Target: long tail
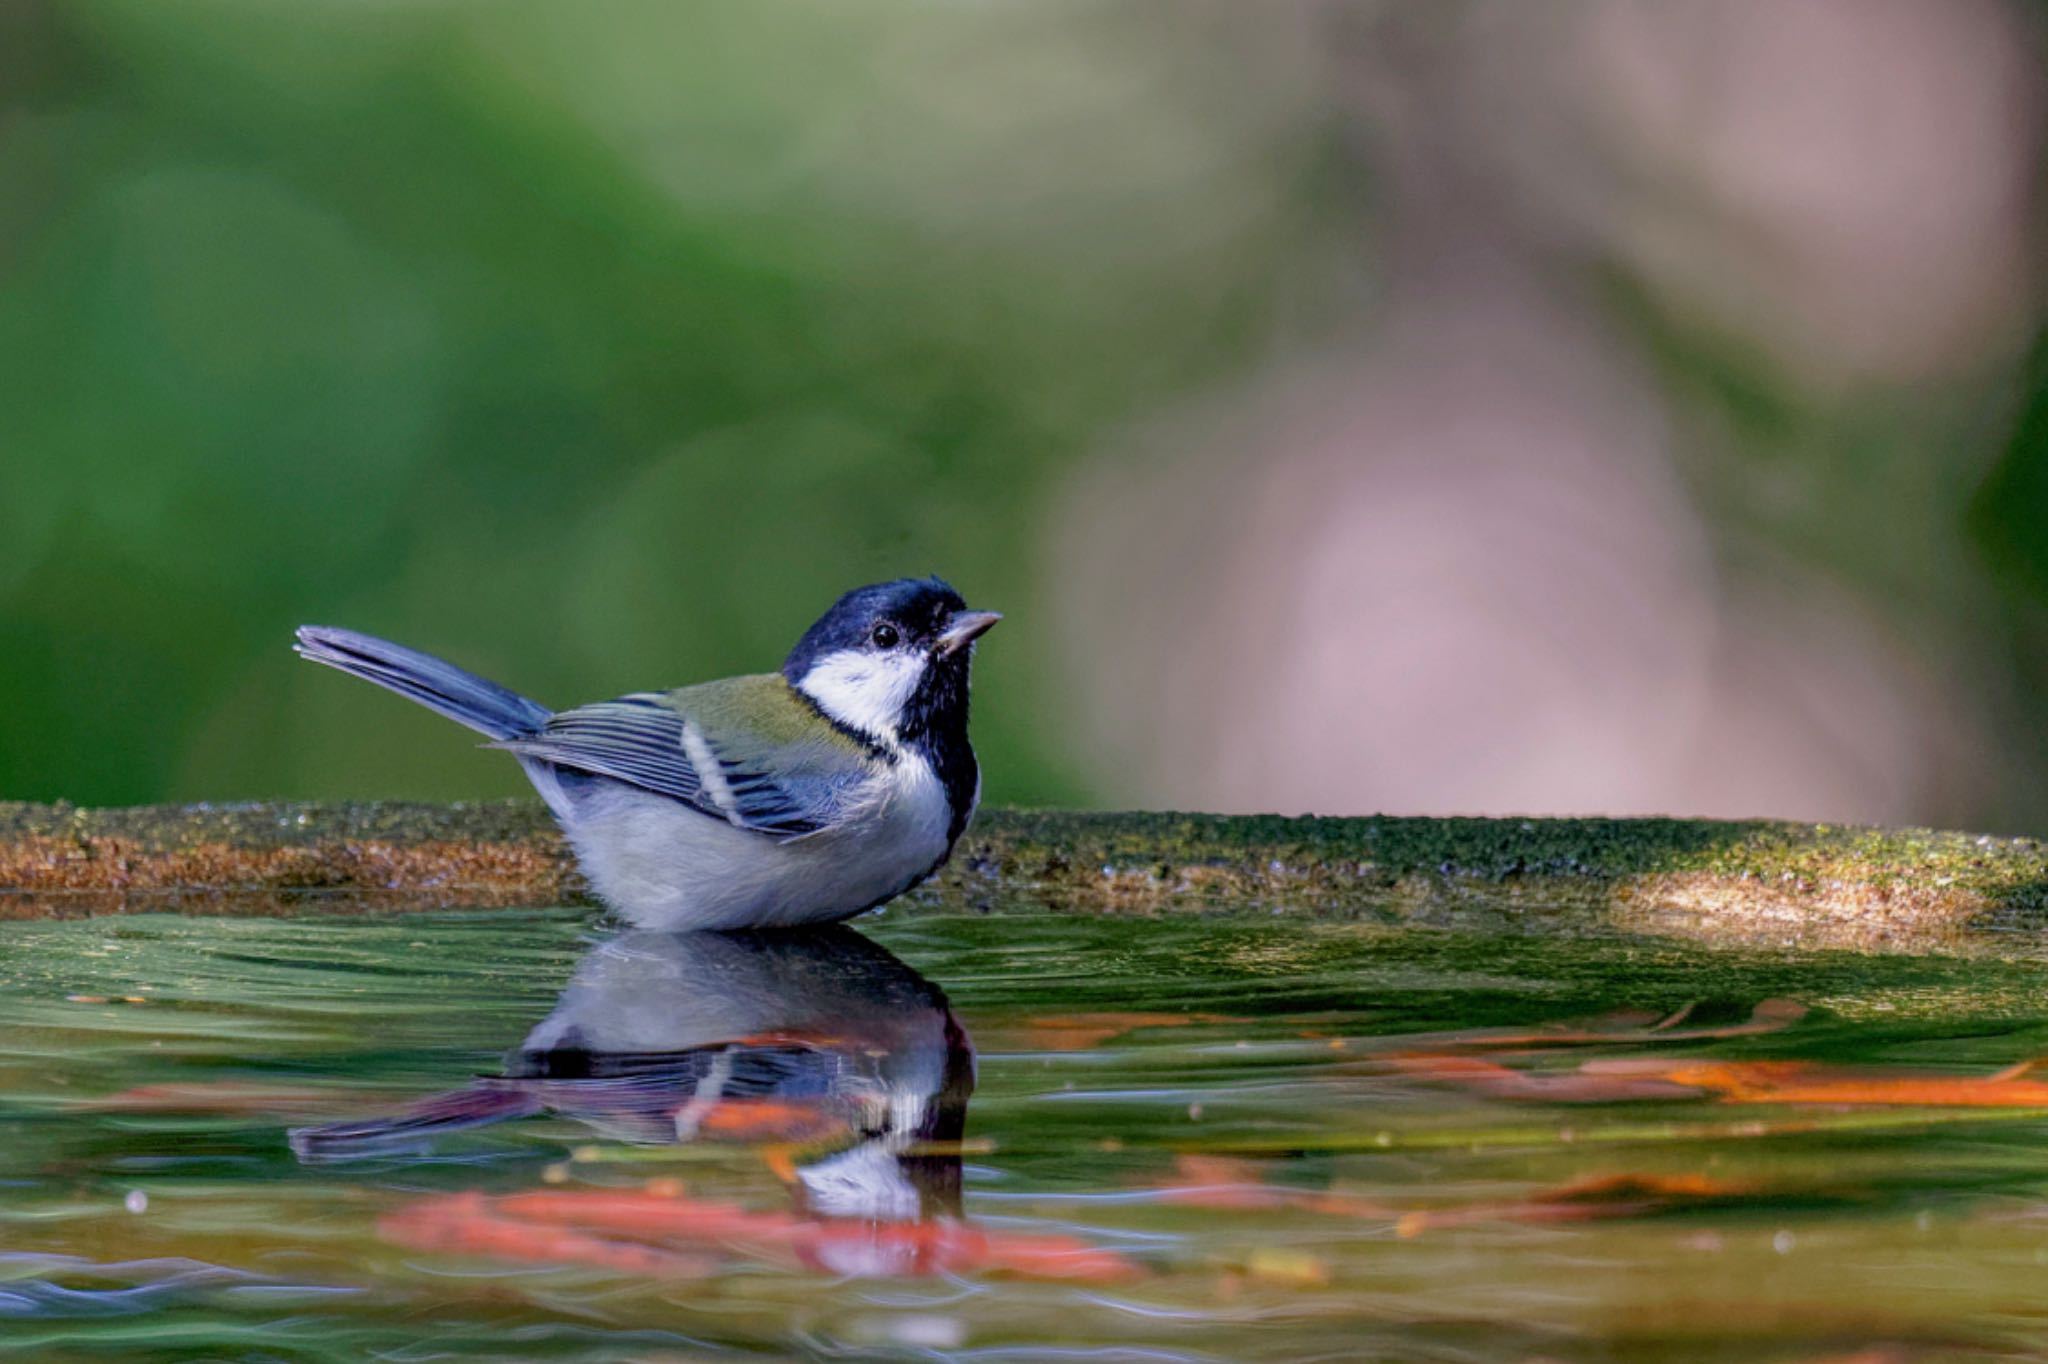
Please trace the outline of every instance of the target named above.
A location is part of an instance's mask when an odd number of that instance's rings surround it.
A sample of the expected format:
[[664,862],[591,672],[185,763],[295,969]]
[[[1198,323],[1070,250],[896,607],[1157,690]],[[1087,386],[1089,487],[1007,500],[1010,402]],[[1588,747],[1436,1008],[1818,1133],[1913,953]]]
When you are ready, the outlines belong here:
[[434,657],[371,636],[333,627],[300,626],[295,649],[301,656],[387,688],[497,741],[534,734],[543,726],[552,713],[543,705]]
[[485,1081],[424,1100],[394,1116],[292,1129],[287,1136],[292,1150],[302,1163],[322,1163],[366,1159],[425,1151],[436,1136],[542,1112],[545,1106],[533,1092]]

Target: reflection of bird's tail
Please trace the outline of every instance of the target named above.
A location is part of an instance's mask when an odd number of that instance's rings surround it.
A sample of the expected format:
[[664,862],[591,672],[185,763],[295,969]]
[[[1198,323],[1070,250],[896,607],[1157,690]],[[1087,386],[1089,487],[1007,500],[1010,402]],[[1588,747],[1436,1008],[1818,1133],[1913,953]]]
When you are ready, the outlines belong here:
[[308,1164],[378,1158],[417,1150],[438,1135],[538,1113],[544,1108],[537,1097],[520,1089],[483,1082],[422,1101],[395,1116],[293,1129],[289,1135],[290,1145],[300,1161]]
[[302,626],[297,632],[296,652],[304,657],[382,686],[498,741],[537,732],[552,714],[545,706],[437,658],[370,636],[334,627]]

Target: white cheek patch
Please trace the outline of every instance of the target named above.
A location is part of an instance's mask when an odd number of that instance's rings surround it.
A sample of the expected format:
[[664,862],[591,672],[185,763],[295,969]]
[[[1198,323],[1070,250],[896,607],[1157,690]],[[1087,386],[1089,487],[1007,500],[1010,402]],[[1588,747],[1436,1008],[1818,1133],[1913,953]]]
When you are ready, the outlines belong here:
[[833,719],[891,745],[897,741],[899,719],[923,678],[928,661],[921,652],[894,651],[880,654],[845,649],[820,658],[796,685]]

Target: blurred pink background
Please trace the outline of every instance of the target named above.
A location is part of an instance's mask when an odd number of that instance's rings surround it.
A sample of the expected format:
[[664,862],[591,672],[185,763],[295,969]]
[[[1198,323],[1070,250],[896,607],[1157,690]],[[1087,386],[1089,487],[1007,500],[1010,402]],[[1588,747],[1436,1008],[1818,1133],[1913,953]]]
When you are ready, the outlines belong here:
[[[1273,356],[1262,372],[1151,416],[1070,478],[1046,546],[1093,775],[1113,801],[1237,810],[1678,813],[1892,822],[1984,819],[1999,800],[2001,728],[2030,722],[1986,682],[1985,644],[1927,594],[1895,591],[1884,561],[1958,557],[1955,490],[1985,474],[1988,454],[1949,437],[1942,386],[2009,376],[2039,320],[2041,72],[2037,34],[2012,7],[1976,0],[1539,0],[1451,7],[1388,5],[1337,17],[1329,72],[1355,137],[1382,169],[1380,287],[1360,290],[1354,325],[1330,341]],[[1897,421],[1902,445],[1878,457],[1925,468],[1891,478],[1922,499],[1840,506],[1857,454],[1803,444],[1763,451],[1698,396],[1677,389],[1618,311],[1752,363],[1819,413],[1798,422]],[[1812,525],[1860,543],[1847,563],[1814,550]]]

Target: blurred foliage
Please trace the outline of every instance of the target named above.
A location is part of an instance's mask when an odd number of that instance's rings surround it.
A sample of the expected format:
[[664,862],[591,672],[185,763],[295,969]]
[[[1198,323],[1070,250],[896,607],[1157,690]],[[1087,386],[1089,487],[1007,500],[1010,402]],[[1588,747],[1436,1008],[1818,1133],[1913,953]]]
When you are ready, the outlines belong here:
[[[981,653],[976,724],[992,801],[1073,802],[1090,798],[1056,664],[1047,562],[1065,472],[1139,420],[1369,326],[1373,233],[1388,222],[1401,145],[1371,55],[1420,72],[1463,13],[1360,3],[1339,22],[1212,1],[1012,6],[794,0],[747,6],[397,0],[16,0],[0,7],[0,659],[0,796],[104,802],[277,796],[450,798],[520,792],[517,771],[421,710],[293,662],[288,632],[304,620],[346,624],[433,650],[555,704],[773,666],[801,628],[843,588],[884,576],[936,572],[1011,619]],[[2048,358],[2019,392],[1999,373],[1817,393],[1750,337],[1728,335],[1601,250],[1563,252],[1526,222],[1510,229],[1553,280],[1605,279],[1602,323],[1651,362],[1681,433],[1676,453],[1730,581],[1840,583],[2011,744],[1986,785],[1920,795],[1925,818],[2023,828],[2048,806],[2048,409]]]
[[2027,372],[2026,395],[2012,440],[2000,463],[1978,493],[1972,512],[1972,527],[1980,546],[2013,585],[2039,602],[2048,603],[2048,537],[2041,534],[2041,511],[2048,506],[2048,333],[2036,342]]
[[992,800],[1076,799],[1044,688],[1048,633],[1033,614],[1034,502],[1050,474],[1102,429],[1260,352],[1283,318],[1315,309],[1338,238],[1317,185],[1335,152],[1292,68],[1262,70],[1256,24],[1220,8],[1164,28],[1159,7],[744,6],[425,3],[15,3],[0,9],[0,650],[0,794],[97,802],[280,795],[445,797],[519,791],[518,773],[421,711],[294,663],[286,644],[300,621],[340,622],[430,648],[556,704],[770,666],[839,590],[879,577],[937,571],[1012,620],[982,651],[977,722]]

